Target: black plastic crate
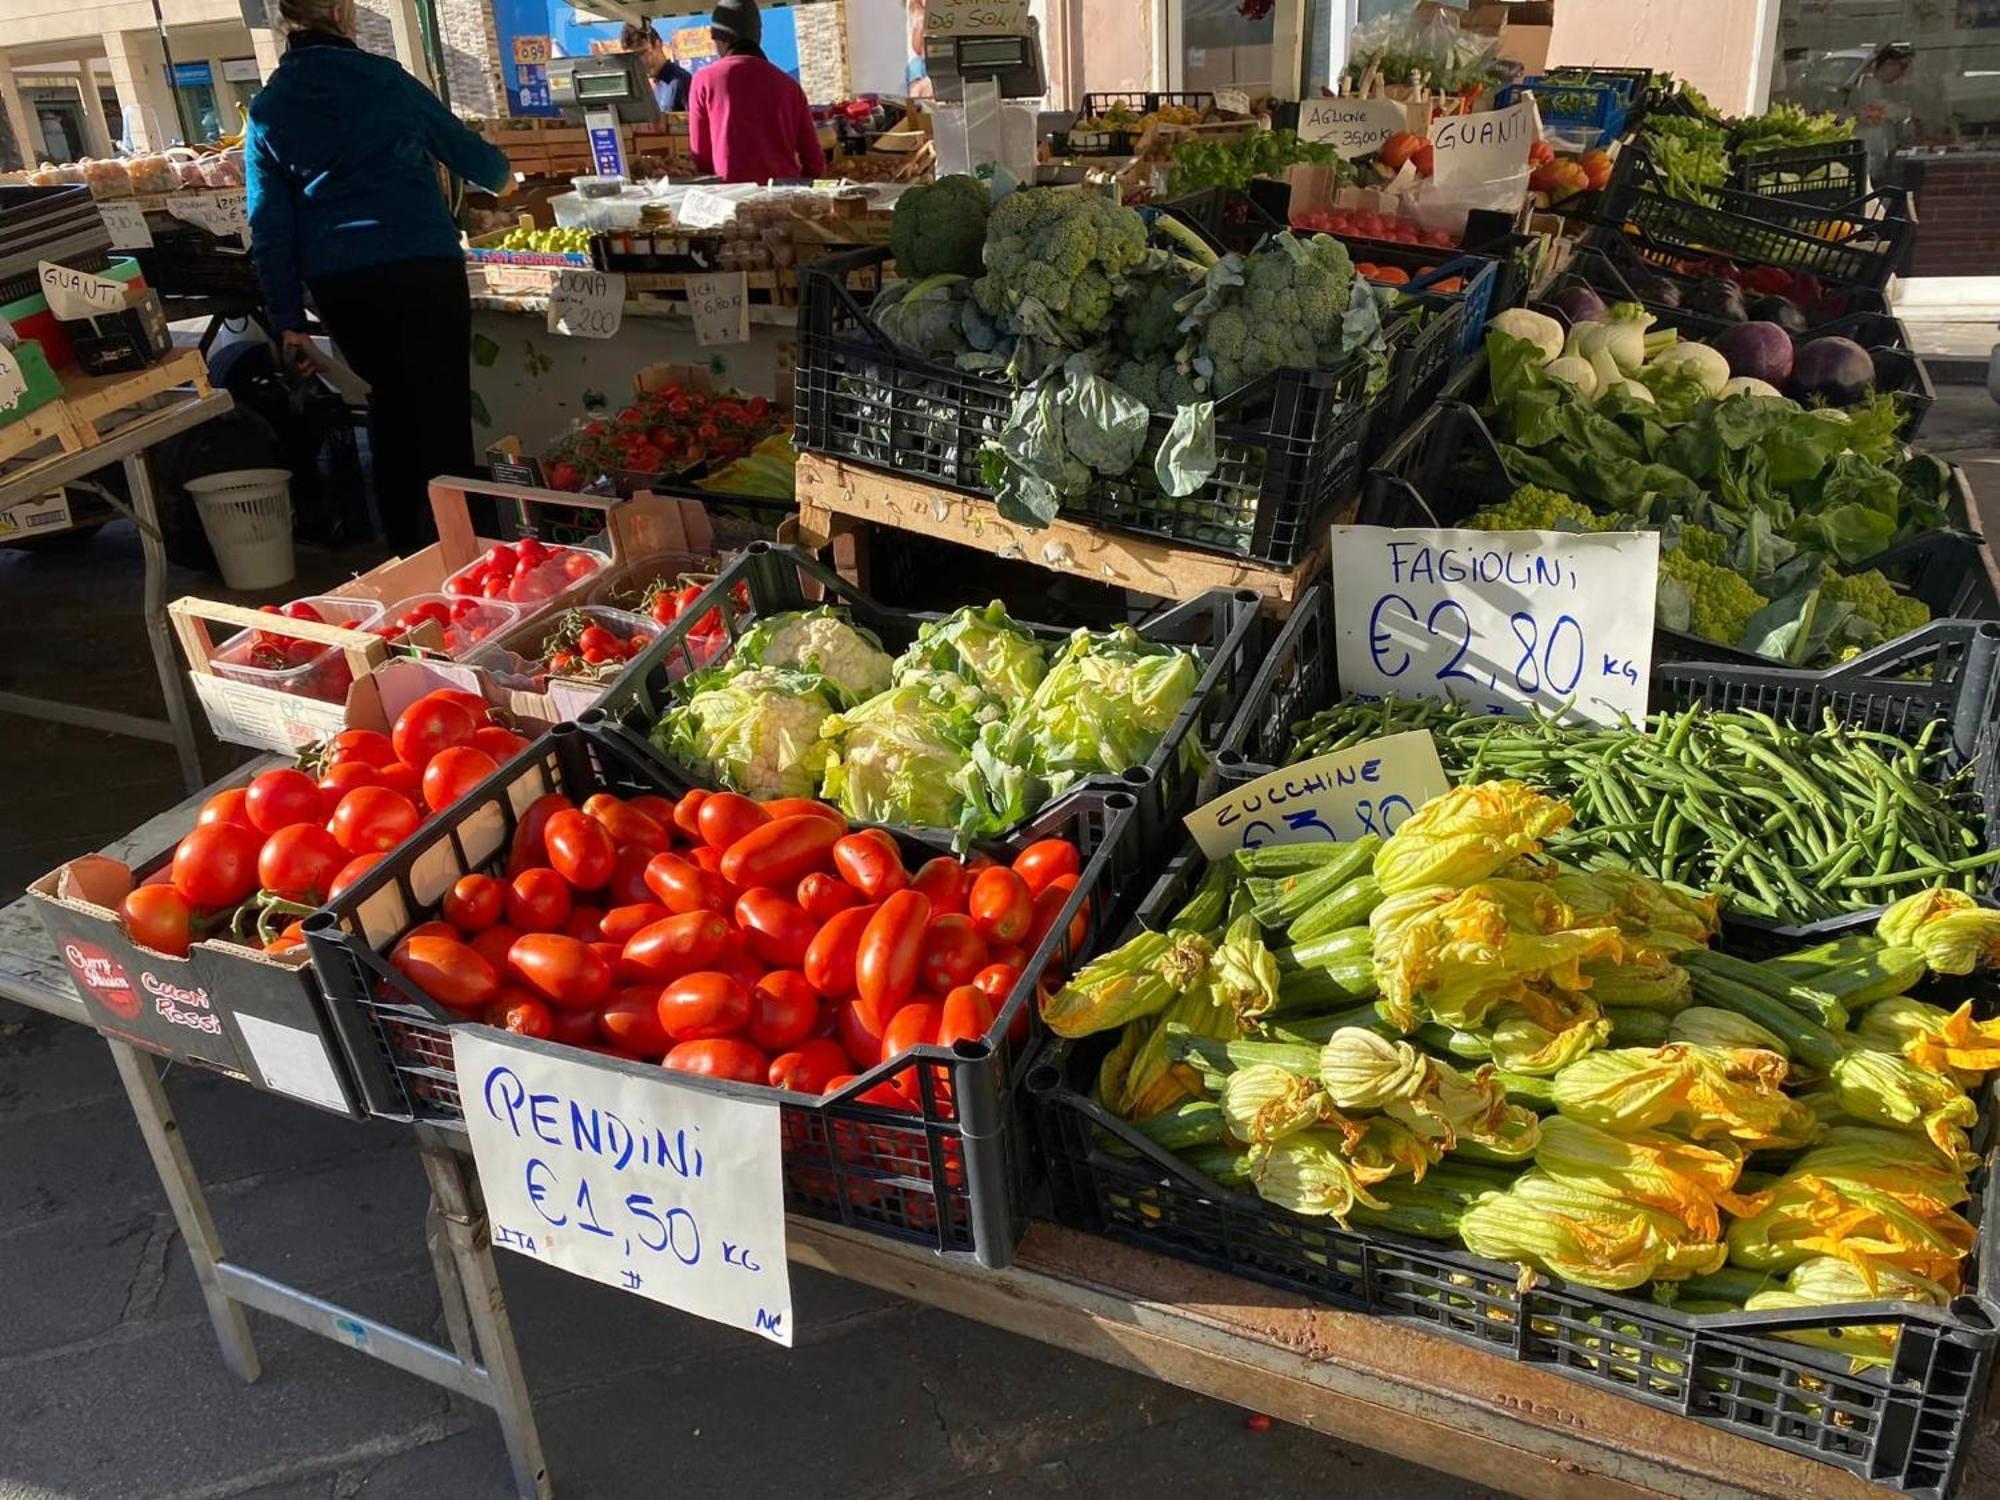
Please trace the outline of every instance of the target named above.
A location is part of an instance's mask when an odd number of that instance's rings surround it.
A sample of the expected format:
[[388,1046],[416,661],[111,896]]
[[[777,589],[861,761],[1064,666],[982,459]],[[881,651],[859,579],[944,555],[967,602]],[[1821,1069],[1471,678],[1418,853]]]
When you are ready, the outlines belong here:
[[[1128,91],[1087,92],[1075,121],[1102,118],[1107,110],[1121,106],[1139,118],[1167,106],[1179,105],[1205,111],[1214,105],[1211,91]],[[1078,129],[1074,121],[1068,129],[1051,134],[1051,153],[1058,157],[1126,157],[1134,154],[1142,131],[1130,129]]]
[[[1854,201],[1867,192],[1867,156],[1863,141],[1852,139],[1753,151],[1733,146],[1732,189],[1744,193],[1814,205],[1837,206]],[[1815,180],[1811,174],[1821,171],[1827,175]]]
[[[1537,1275],[1525,1287],[1519,1267],[1482,1259],[1450,1244],[1288,1212],[1250,1193],[1219,1186],[1103,1109],[1092,1096],[1100,1063],[1117,1033],[1046,1044],[1027,1077],[1056,1221],[1154,1253],[1243,1277],[1327,1304],[1402,1322],[1742,1436],[1845,1469],[1901,1493],[1937,1500],[1951,1496],[1975,1437],[2000,1339],[2000,1281],[1987,1240],[2000,1209],[2000,1172],[1990,1140],[1970,1214],[1982,1223],[1973,1290],[1942,1309],[1901,1302],[1763,1312],[1688,1314],[1643,1299]],[[1780,1334],[1892,1326],[1900,1330],[1891,1369],[1852,1373],[1847,1358],[1780,1338]],[[1203,865],[1199,857],[1178,860],[1147,899],[1146,914],[1164,919],[1190,891]]]
[[[1598,224],[1586,231],[1567,269],[1577,266],[1584,250],[1597,253],[1581,262],[1586,268],[1595,265],[1601,256],[1624,280],[1639,272],[1665,277],[1680,286],[1683,297],[1704,274],[1716,274],[1735,263],[1714,252],[1691,252],[1655,241],[1634,227]],[[1800,304],[1810,324],[1855,313],[1887,314],[1891,307],[1883,290],[1849,283],[1817,274],[1822,294],[1809,305]]]
[[[1137,887],[1142,877],[1121,830],[1134,814],[1134,798],[1119,789],[1078,794],[1024,826],[1003,847],[1016,848],[1043,837],[1069,838],[1085,856],[1082,878],[983,1042],[923,1047],[866,1071],[837,1093],[817,1097],[687,1075],[667,1074],[679,1086],[779,1104],[787,1208],[996,1268],[1009,1264],[1024,1227],[1035,1171],[1024,1123],[1015,1117],[1027,1064],[1036,1022],[1034,977],[1052,965],[1062,971],[1117,927],[1125,909],[1112,893]],[[453,1032],[472,1023],[440,1009],[391,967],[386,956],[404,930],[434,915],[455,879],[504,864],[520,813],[545,792],[560,791],[577,802],[600,790],[629,795],[655,790],[655,781],[611,746],[562,724],[424,827],[304,925],[311,956],[370,1114],[461,1130],[464,1118],[453,1069]],[[875,1086],[914,1079],[919,1108],[914,1113],[861,1101]],[[1087,934],[1083,950],[1071,952],[1068,928],[1081,913]],[[935,851],[905,843],[906,859],[922,859]],[[638,1065],[603,1059],[613,1069]]]
[[[1085,497],[1064,501],[1065,516],[1286,569],[1303,559],[1319,541],[1326,520],[1357,492],[1369,422],[1389,392],[1367,396],[1368,360],[1358,350],[1332,370],[1277,370],[1216,401],[1216,470],[1206,485],[1185,498],[1165,495],[1152,475],[1153,457],[1175,414],[1154,412],[1151,438],[1130,473],[1118,478],[1095,477]],[[874,287],[860,288],[888,259],[887,249],[874,248],[818,259],[801,269],[800,352],[794,381],[797,447],[977,495],[991,495],[981,475],[980,447],[1004,430],[1015,392],[1006,381],[914,358],[895,348],[867,314]],[[1393,347],[1402,335],[1402,319],[1385,331]]]
[[1641,148],[1624,149],[1598,206],[1597,219],[1603,224],[1636,228],[1656,245],[1682,254],[1715,254],[1821,276],[1844,283],[1879,289],[1905,265],[1914,243],[1914,224],[1907,216],[1905,195],[1885,189],[1831,208],[1718,188],[1712,205],[1671,196],[1662,177]]
[[[759,618],[822,604],[838,605],[856,625],[874,633],[892,654],[914,641],[920,627],[943,616],[883,606],[798,549],[759,541],[748,546],[674,623],[661,630],[579,722],[587,734],[614,745],[636,773],[653,777],[653,790],[676,796],[694,783],[690,770],[672,764],[650,740],[650,731],[674,701],[674,686],[695,669],[726,660],[743,632]],[[1261,641],[1260,596],[1249,590],[1217,589],[1163,609],[1136,627],[1147,640],[1197,649],[1203,666],[1197,687],[1145,767],[1096,781],[1117,786],[1136,800],[1136,815],[1123,830],[1148,857],[1163,853],[1177,839],[1176,822],[1193,804],[1208,750],[1219,741],[1247,689]],[[943,849],[951,846],[952,829],[895,827],[893,833]],[[725,637],[693,640],[690,633],[713,610],[720,616]],[[1068,639],[1067,628],[1022,621],[1023,627],[1052,644]],[[1045,816],[1082,791],[1071,789],[1034,816]]]

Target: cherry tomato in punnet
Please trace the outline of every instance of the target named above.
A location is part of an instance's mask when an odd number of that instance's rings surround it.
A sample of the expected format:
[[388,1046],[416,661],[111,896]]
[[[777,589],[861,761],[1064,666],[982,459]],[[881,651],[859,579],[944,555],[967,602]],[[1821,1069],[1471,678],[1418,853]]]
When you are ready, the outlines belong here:
[[767,967],[779,969],[798,969],[821,926],[797,905],[775,891],[762,887],[743,892],[734,905],[735,922],[744,934],[750,952]]
[[701,971],[681,976],[665,986],[658,997],[658,1017],[661,1025],[676,1042],[728,1036],[741,1031],[749,1019],[751,1007],[750,991],[733,976],[717,971]]
[[699,804],[696,814],[697,829],[702,842],[719,849],[726,849],[741,837],[771,821],[770,815],[753,800],[733,792],[718,792],[710,795]]
[[765,974],[752,990],[747,1035],[756,1045],[773,1054],[781,1053],[806,1042],[819,1018],[819,996],[801,973],[791,969],[778,969]]
[[281,828],[267,838],[258,858],[257,873],[260,887],[286,900],[317,905],[324,897],[333,879],[349,859],[347,855],[327,831],[316,823],[296,823]]
[[800,815],[818,816],[839,825],[844,834],[847,827],[846,819],[839,809],[817,799],[796,797],[774,799],[761,803],[761,807],[771,820]]
[[863,904],[862,895],[843,880],[825,872],[816,871],[802,878],[796,889],[796,902],[816,923],[823,923],[837,912]]
[[189,902],[172,885],[144,885],[136,888],[127,894],[120,906],[128,937],[137,945],[171,956],[185,956],[191,947],[193,910]]
[[172,862],[172,885],[193,908],[230,908],[247,898],[258,886],[257,862],[264,838],[257,832],[233,823],[219,822],[197,826],[181,839]]
[[380,767],[370,763],[359,761],[349,761],[331,765],[321,776],[317,784],[322,796],[323,809],[329,812],[345,793],[361,786],[383,786]]
[[384,852],[393,848],[416,830],[421,820],[416,806],[407,796],[386,787],[360,787],[345,794],[337,805],[327,825],[334,838],[350,855]]
[[1071,842],[1059,839],[1044,839],[1031,844],[1021,851],[1012,862],[1013,871],[1021,876],[1032,894],[1037,894],[1053,880],[1062,875],[1077,876],[1080,872],[1080,861],[1077,849]]
[[424,766],[441,750],[471,743],[481,719],[463,704],[433,693],[411,704],[398,716],[391,735],[392,746],[398,760],[416,767]]
[[469,945],[492,965],[497,973],[506,973],[507,957],[515,940],[521,935],[519,930],[504,922],[499,922],[482,930],[468,940]]
[[731,937],[728,924],[719,913],[703,910],[674,915],[652,923],[625,941],[618,969],[624,978],[663,984],[680,976],[711,968],[724,953]]
[[974,1043],[983,1041],[991,1029],[997,1016],[998,1001],[970,983],[955,988],[946,995],[941,1013],[936,1040],[940,1046],[949,1047],[960,1041]]
[[446,1008],[463,1013],[474,1013],[483,1009],[496,997],[501,985],[494,968],[473,949],[456,938],[415,934],[405,937],[392,952],[391,964],[422,992]]
[[327,899],[330,900],[340,895],[383,859],[383,854],[376,853],[350,857],[335,874],[327,891]]
[[549,865],[580,891],[595,891],[607,884],[616,870],[617,860],[616,850],[609,836],[601,825],[580,811],[559,811],[550,818],[544,831],[544,841]]
[[610,989],[613,976],[609,964],[586,943],[559,933],[530,931],[517,940],[508,953],[509,970],[553,1006],[566,1011],[591,1010],[600,1004]]
[[862,937],[878,908],[872,905],[837,912],[824,922],[808,947],[802,966],[803,973],[818,993],[830,1000],[844,999],[854,994],[856,957]]
[[665,849],[669,840],[666,830],[650,816],[608,794],[596,794],[586,800],[581,810],[603,828],[615,847],[631,845],[641,846],[652,852],[659,852]]
[[692,840],[700,840],[699,811],[703,802],[712,794],[702,788],[695,788],[684,794],[675,805],[673,819],[675,825],[683,835]]
[[879,829],[865,829],[841,838],[833,844],[831,854],[834,869],[869,901],[878,903],[908,885],[908,876],[903,866],[900,851],[893,838]]
[[472,742],[473,747],[493,757],[496,763],[503,764],[525,749],[529,742],[525,737],[500,725],[484,724],[475,730]]
[[945,996],[956,987],[967,984],[987,962],[988,945],[965,914],[947,913],[933,917],[925,932],[919,971],[920,984],[926,991]]
[[670,915],[664,906],[652,901],[643,901],[614,907],[605,913],[599,923],[599,934],[603,940],[623,945],[646,927],[665,919]]
[[826,865],[832,846],[842,837],[839,827],[822,818],[802,814],[765,823],[730,844],[722,856],[721,877],[742,890],[755,886],[783,887]]
[[540,999],[518,986],[504,987],[489,1007],[485,1018],[488,1024],[522,1035],[544,1039],[551,1038],[553,1031],[553,1018],[549,1007]]
[[447,892],[442,903],[442,913],[445,919],[461,932],[475,934],[498,923],[504,911],[507,891],[505,885],[494,877],[476,873],[461,877]]
[[934,912],[939,914],[964,913],[971,877],[962,861],[949,856],[939,856],[925,862],[911,879],[909,886],[930,898]]
[[599,1033],[608,1044],[628,1053],[657,1058],[670,1048],[672,1041],[660,1023],[658,1012],[659,986],[639,985],[620,988],[597,1012],[596,1023]]
[[302,771],[287,768],[267,771],[254,778],[245,790],[245,810],[253,827],[266,835],[298,823],[319,824],[325,816],[323,799],[317,783]]
[[[1058,875],[1034,898],[1033,915],[1029,932],[1022,946],[1032,954],[1058,921],[1064,904],[1079,883],[1076,875]],[[1072,957],[1078,953],[1088,936],[1088,901],[1080,904],[1067,929],[1066,950]]]
[[806,1041],[795,1050],[785,1052],[774,1058],[770,1066],[767,1081],[771,1086],[811,1095],[823,1093],[831,1079],[848,1073],[852,1066],[842,1046],[832,1038],[820,1037]]
[[883,1033],[886,1022],[877,1017],[873,1007],[858,999],[842,1001],[836,1012],[835,1036],[847,1054],[855,1070],[866,1071],[878,1065],[881,1058]]
[[421,784],[424,801],[431,810],[440,811],[459,800],[497,771],[498,764],[492,755],[471,746],[453,746],[442,750],[432,757],[422,771]]
[[1023,878],[1007,868],[996,866],[982,871],[974,878],[969,893],[967,910],[976,928],[991,942],[1010,943],[1024,940],[1032,925],[1034,912],[1033,896]]
[[929,899],[917,892],[905,890],[894,893],[878,907],[862,934],[855,961],[855,979],[857,994],[885,1018],[916,991],[922,947],[930,915]]
[[559,930],[566,935],[588,943],[595,943],[601,939],[601,922],[604,915],[603,909],[593,905],[579,904],[573,906],[572,911]]
[[733,905],[719,876],[708,873],[676,854],[662,853],[649,860],[644,876],[647,887],[670,912],[725,911]]
[[231,788],[213,795],[204,803],[197,816],[196,826],[205,826],[216,823],[229,823],[255,832],[259,831],[250,817],[246,806],[247,792],[245,788]]
[[508,923],[524,933],[557,931],[568,917],[574,903],[570,884],[552,869],[532,868],[523,871],[510,882],[504,911]]
[[388,736],[374,729],[354,728],[342,731],[332,739],[330,761],[333,765],[352,763],[375,765],[386,765],[399,759]]
[[510,878],[526,870],[546,863],[544,834],[548,821],[558,812],[575,810],[572,802],[560,793],[547,793],[535,800],[521,815],[512,840],[506,872]]
[[764,1053],[749,1042],[734,1038],[721,1037],[678,1042],[662,1060],[662,1066],[673,1070],[745,1083],[764,1084],[770,1065]]

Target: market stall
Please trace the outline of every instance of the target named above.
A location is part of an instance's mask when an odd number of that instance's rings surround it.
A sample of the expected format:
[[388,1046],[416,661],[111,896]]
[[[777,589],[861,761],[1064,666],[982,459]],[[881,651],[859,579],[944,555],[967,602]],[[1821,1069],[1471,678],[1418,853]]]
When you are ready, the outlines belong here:
[[[485,398],[537,486],[500,485],[501,534],[475,535],[463,480],[437,483],[438,546],[267,614],[190,600],[175,609],[201,702],[226,738],[282,752],[166,818],[123,859],[65,864],[0,918],[6,991],[106,1033],[150,1142],[171,1138],[145,1051],[186,1059],[335,1111],[413,1126],[472,1313],[465,1325],[440,1255],[452,1353],[358,1322],[381,1357],[495,1406],[523,1496],[548,1492],[490,1246],[788,1345],[791,1260],[836,1271],[1522,1494],[1954,1495],[1986,1469],[2000,1283],[1995,1125],[2000,608],[1958,471],[1913,444],[1936,393],[1882,297],[1916,234],[1898,193],[1869,190],[1836,126],[1788,114],[1731,121],[1642,70],[1560,69],[1504,85],[1486,47],[1432,32],[1373,36],[1344,92],[1271,129],[1266,100],[1092,100],[1049,152],[1122,151],[1117,190],[948,175],[841,220],[854,234],[759,288],[743,249],[797,243],[693,195],[606,194],[637,216],[570,243],[476,244],[469,263],[516,311],[482,313],[488,370],[515,358],[498,325],[540,311],[529,370],[598,382],[609,416],[558,431],[559,399]],[[694,485],[781,460],[783,403],[750,378],[758,309],[791,326],[798,546],[724,535]],[[340,1332],[346,1315],[229,1265],[184,1159],[155,1148],[233,1360],[254,1369],[237,1303]],[[917,610],[815,552],[917,535],[956,546]],[[604,361],[663,305],[729,366],[652,371]],[[1003,564],[1052,574],[1032,607],[998,603]]]

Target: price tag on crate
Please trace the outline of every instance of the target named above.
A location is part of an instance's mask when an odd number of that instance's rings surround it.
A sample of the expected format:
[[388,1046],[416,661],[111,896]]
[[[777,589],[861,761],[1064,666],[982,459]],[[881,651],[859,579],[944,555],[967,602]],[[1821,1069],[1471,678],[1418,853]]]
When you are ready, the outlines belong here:
[[746,273],[738,271],[690,275],[686,281],[686,290],[698,346],[746,342],[749,337],[749,309]]
[[1238,849],[1322,841],[1348,842],[1370,833],[1387,837],[1417,808],[1449,787],[1430,732],[1415,730],[1374,740],[1289,766],[1233,788],[1183,819],[1204,855],[1213,861]]
[[494,1031],[454,1030],[454,1069],[495,1244],[576,1274],[791,1346],[793,1331],[782,1194],[780,1123],[777,1105],[680,1084],[662,1070],[602,1060]]
[[172,215],[206,230],[219,238],[235,236],[247,247],[249,240],[245,190],[230,189],[217,192],[175,193],[165,197],[166,207]]
[[1213,102],[1216,109],[1224,113],[1242,116],[1251,115],[1251,100],[1247,91],[1240,88],[1217,88],[1213,94]]
[[153,247],[154,240],[144,214],[137,203],[130,199],[110,199],[98,202],[98,207],[111,239],[112,246],[117,249],[139,249]]
[[1390,136],[1408,129],[1407,106],[1392,100],[1349,97],[1301,101],[1297,134],[1301,140],[1330,144],[1345,159],[1357,158],[1376,151]]
[[99,276],[43,260],[37,264],[41,290],[55,317],[62,321],[86,319],[120,311],[127,305],[127,284],[113,279]]
[[1348,693],[1452,698],[1476,710],[1509,713],[1535,708],[1597,723],[1643,720],[1647,707],[1658,556],[1657,533],[1495,532],[1335,525],[1330,542],[1337,680]]
[[625,277],[620,273],[570,268],[559,269],[552,285],[547,308],[546,327],[549,332],[579,337],[609,339],[620,329],[625,298]]

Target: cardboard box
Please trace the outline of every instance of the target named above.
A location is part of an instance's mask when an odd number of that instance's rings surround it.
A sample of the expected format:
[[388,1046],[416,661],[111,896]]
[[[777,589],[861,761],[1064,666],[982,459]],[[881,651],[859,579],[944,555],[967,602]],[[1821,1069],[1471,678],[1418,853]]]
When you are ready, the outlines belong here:
[[71,511],[64,492],[59,490],[44,496],[20,501],[0,510],[0,540],[10,541],[43,532],[53,532],[67,529],[71,519]]
[[1540,74],[1546,70],[1554,28],[1554,0],[1479,0],[1464,12],[1461,29],[1499,37],[1498,55],[1503,61],[1518,64],[1522,76]]

